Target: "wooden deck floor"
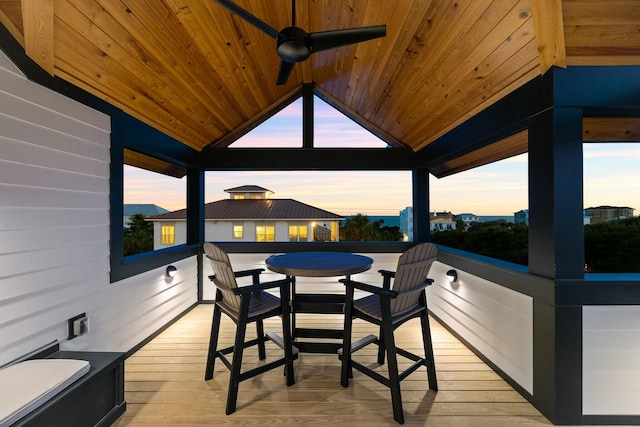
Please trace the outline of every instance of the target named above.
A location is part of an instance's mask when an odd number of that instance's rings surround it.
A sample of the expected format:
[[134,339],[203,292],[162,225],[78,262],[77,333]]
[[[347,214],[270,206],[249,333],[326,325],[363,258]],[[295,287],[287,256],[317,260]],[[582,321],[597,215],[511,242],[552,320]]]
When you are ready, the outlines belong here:
[[[224,414],[229,373],[220,362],[216,366],[217,370],[212,380],[205,382],[203,378],[213,305],[198,306],[129,358],[125,366],[125,396],[128,411],[113,425],[118,427],[135,426],[398,426],[393,420],[389,390],[355,370],[351,386],[346,390],[339,384],[340,366],[336,355],[301,354],[295,365],[296,384],[287,388],[282,370],[276,369],[240,384],[237,412],[229,416]],[[549,421],[443,327],[433,320],[432,329],[439,387],[438,393],[428,390],[425,370],[421,368],[402,382],[404,410],[407,426],[549,426]],[[398,342],[408,349],[420,349],[418,319],[414,320],[398,329]],[[299,327],[304,322],[341,324],[341,317],[333,315],[305,315],[298,318]],[[221,345],[231,345],[235,330],[233,323],[223,317],[227,322],[221,333]],[[354,338],[377,332],[362,322],[354,325]],[[356,353],[362,358],[375,361],[375,345]],[[257,351],[247,350],[247,363],[257,364]],[[265,325],[265,330],[279,331],[278,321],[274,319]],[[268,343],[267,354],[280,357],[280,349]]]

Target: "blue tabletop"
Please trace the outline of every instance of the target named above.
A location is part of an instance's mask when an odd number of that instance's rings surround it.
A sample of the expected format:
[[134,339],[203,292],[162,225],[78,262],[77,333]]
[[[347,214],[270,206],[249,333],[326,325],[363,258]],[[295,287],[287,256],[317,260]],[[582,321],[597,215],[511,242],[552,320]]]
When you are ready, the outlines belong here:
[[266,261],[267,266],[272,271],[292,276],[323,277],[349,275],[369,270],[373,262],[371,258],[361,255],[342,252],[295,252],[285,254],[269,256]]

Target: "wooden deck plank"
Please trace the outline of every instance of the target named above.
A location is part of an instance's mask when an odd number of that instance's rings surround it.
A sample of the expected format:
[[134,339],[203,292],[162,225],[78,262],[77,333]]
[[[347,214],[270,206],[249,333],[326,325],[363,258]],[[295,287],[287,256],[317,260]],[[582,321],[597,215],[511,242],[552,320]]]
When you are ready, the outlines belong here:
[[[389,391],[384,386],[356,371],[350,387],[346,389],[340,386],[340,363],[336,355],[314,354],[301,354],[295,365],[296,384],[287,387],[282,372],[276,369],[241,383],[237,411],[228,417],[224,414],[229,373],[221,363],[217,363],[213,380],[203,380],[212,308],[211,304],[197,307],[126,360],[125,367],[125,395],[127,410],[114,426],[262,426],[266,425],[291,426],[396,426],[392,414]],[[405,426],[542,426],[551,424],[533,406],[437,322],[431,323],[440,392],[429,391],[424,368],[415,372],[402,383]],[[398,330],[398,342],[408,349],[420,351],[419,322],[412,321]],[[320,322],[339,328],[342,323],[341,315],[325,319],[319,315],[298,318],[300,327]],[[357,353],[360,361],[376,366],[376,347],[370,345]],[[220,345],[232,345],[234,328],[230,321],[221,327]],[[377,332],[366,324],[354,324],[354,337]],[[255,350],[246,351],[245,367],[260,365]],[[271,343],[267,343],[267,356],[279,357],[281,350]],[[279,332],[279,322],[275,319],[265,323],[265,329]],[[255,330],[251,327],[247,336],[255,336]],[[402,367],[410,363],[401,359]]]

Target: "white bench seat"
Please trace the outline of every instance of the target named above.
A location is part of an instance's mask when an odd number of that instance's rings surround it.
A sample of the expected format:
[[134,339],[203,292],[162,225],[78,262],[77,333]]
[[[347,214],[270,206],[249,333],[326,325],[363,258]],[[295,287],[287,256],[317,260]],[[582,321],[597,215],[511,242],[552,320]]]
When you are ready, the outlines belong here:
[[0,427],[6,427],[11,425],[45,403],[58,393],[89,372],[90,364],[87,360],[63,359],[34,359],[20,362],[0,370]]

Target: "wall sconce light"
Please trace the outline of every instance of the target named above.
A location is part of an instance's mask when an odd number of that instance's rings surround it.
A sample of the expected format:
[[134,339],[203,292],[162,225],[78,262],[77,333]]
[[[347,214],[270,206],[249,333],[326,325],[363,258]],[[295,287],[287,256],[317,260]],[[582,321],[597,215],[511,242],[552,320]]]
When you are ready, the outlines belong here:
[[447,271],[446,275],[448,279],[451,283],[457,282],[458,277],[457,276],[457,271],[452,269],[448,271]]
[[169,279],[170,278],[174,277],[177,273],[177,269],[175,266],[171,265],[168,265],[166,269],[166,275]]

